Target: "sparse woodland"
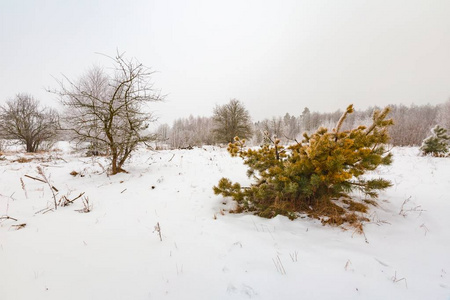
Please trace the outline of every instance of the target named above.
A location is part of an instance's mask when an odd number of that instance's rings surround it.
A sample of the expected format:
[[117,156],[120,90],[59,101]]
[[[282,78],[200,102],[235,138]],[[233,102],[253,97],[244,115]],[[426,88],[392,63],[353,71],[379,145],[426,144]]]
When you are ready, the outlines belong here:
[[[432,128],[437,125],[450,130],[450,100],[442,104],[434,106],[430,105],[424,105],[420,106],[390,105],[390,116],[394,121],[394,125],[389,127],[390,145],[395,146],[420,146],[425,138],[429,136]],[[320,127],[333,129],[343,112],[339,111],[330,113],[312,112],[306,107],[296,114],[295,110],[287,112],[284,116],[277,116],[254,122],[252,126],[252,135],[246,137],[247,144],[257,146],[265,143],[265,136],[276,137],[284,145],[295,142],[295,138],[300,140],[304,132],[313,133]],[[213,145],[219,142],[214,135],[214,117],[197,117],[191,116],[187,118],[180,118],[174,121],[172,125],[163,124],[155,131],[160,138],[158,145],[174,149],[192,146]],[[347,118],[343,128],[345,130],[362,125],[366,126],[370,125],[373,111],[381,108],[374,107],[363,110],[356,110]]]

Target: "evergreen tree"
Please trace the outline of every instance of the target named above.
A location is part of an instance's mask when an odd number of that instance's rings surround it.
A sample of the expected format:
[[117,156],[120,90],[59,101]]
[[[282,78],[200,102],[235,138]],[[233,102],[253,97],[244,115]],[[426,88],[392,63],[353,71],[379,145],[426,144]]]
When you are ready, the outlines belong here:
[[449,151],[449,146],[448,142],[450,138],[447,134],[447,130],[437,124],[432,130],[432,135],[428,137],[424,140],[420,149],[424,155],[430,154],[434,156],[445,156]]
[[325,128],[320,128],[311,135],[305,133],[302,141],[288,147],[281,146],[280,141],[268,138],[270,142],[257,150],[245,148],[245,141],[236,137],[234,143],[230,143],[228,150],[232,156],[240,156],[249,168],[247,176],[255,178],[255,182],[249,187],[243,187],[238,183],[232,183],[228,178],[222,178],[217,186],[213,188],[215,193],[234,198],[238,206],[235,212],[250,211],[264,217],[273,217],[279,214],[285,215],[292,219],[296,218],[299,213],[305,213],[309,216],[320,219],[326,224],[360,223],[354,211],[367,212],[367,204],[354,202],[348,194],[354,190],[359,190],[371,197],[377,197],[377,191],[391,186],[390,182],[383,179],[366,179],[361,176],[367,171],[375,170],[379,165],[389,165],[392,160],[384,144],[389,140],[387,128],[394,123],[391,119],[385,120],[390,108],[374,112],[372,125],[367,128],[363,125],[351,130],[341,131],[342,125],[349,114],[353,112],[353,106],[350,105],[340,119],[335,129],[330,132]]

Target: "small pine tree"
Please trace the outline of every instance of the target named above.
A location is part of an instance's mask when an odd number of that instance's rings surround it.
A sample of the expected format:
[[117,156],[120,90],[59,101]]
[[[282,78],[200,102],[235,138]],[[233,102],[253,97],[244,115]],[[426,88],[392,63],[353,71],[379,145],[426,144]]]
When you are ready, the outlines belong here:
[[437,124],[431,131],[432,135],[428,137],[424,140],[420,149],[423,155],[430,154],[437,157],[440,156],[445,156],[449,151],[449,144],[450,138],[447,134],[447,130]]
[[214,189],[215,194],[231,197],[237,202],[236,212],[249,211],[263,217],[273,217],[279,214],[287,216],[292,219],[305,212],[308,216],[320,219],[325,223],[340,225],[344,223],[361,223],[354,211],[367,212],[367,203],[357,203],[350,198],[349,193],[354,190],[359,190],[374,198],[378,196],[377,191],[391,186],[390,182],[383,179],[366,179],[361,176],[367,171],[375,170],[379,165],[389,165],[392,161],[392,156],[386,149],[385,145],[389,139],[387,129],[394,121],[385,119],[390,108],[373,112],[373,123],[370,127],[360,126],[352,130],[341,131],[342,124],[352,111],[354,106],[350,105],[340,119],[335,129],[330,132],[325,128],[320,128],[312,135],[304,134],[304,140],[286,148],[280,144],[280,140],[274,140],[267,136],[270,142],[257,150],[245,148],[245,142],[236,137],[234,143],[230,143],[228,149],[231,155],[241,157],[249,168],[247,175],[254,178],[256,182],[249,187],[241,187],[239,183],[234,183],[223,177]]

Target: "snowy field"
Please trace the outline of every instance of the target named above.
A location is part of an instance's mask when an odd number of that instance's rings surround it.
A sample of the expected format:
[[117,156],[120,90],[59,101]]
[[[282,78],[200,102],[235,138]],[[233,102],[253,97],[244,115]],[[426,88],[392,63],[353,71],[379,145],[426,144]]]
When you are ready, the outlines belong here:
[[[300,219],[292,221],[284,217],[264,219],[248,214],[230,214],[225,211],[233,207],[232,201],[213,195],[212,188],[222,176],[247,184],[246,169],[239,158],[231,158],[225,150],[214,147],[190,150],[159,151],[139,150],[125,167],[129,173],[108,177],[105,169],[108,165],[106,158],[89,158],[61,143],[55,151],[34,155],[17,152],[6,152],[0,161],[0,216],[15,218],[0,220],[0,299],[312,299],[450,299],[450,159],[418,156],[417,148],[398,148],[393,150],[394,162],[392,166],[380,168],[373,174],[391,180],[394,186],[380,195],[380,206],[371,210],[364,235],[338,227],[323,227],[318,220]],[[40,177],[36,168],[40,165],[57,191],[57,200],[64,196],[71,200],[81,193],[86,193],[71,205],[50,211],[44,209],[53,205],[53,196],[48,185],[25,176]],[[88,199],[92,212],[82,214],[84,196]],[[155,227],[159,223],[162,241]]]

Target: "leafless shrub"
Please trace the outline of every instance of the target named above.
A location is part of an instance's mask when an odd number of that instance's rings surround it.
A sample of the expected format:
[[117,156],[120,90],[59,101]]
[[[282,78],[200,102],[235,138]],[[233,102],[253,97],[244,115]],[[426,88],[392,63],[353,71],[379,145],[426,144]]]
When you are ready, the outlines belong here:
[[52,141],[57,135],[57,129],[59,125],[59,117],[55,110],[47,108],[41,108],[38,101],[31,96],[26,94],[18,94],[14,100],[6,102],[6,105],[0,107],[0,132],[4,138],[17,140],[25,146],[27,152],[36,152],[46,142]]
[[145,132],[150,124],[155,119],[144,108],[148,103],[164,99],[159,93],[154,91],[151,81],[152,72],[136,60],[126,60],[123,55],[118,53],[116,57],[112,58],[115,68],[113,74],[107,74],[103,69],[94,67],[77,81],[72,81],[65,76],[66,84],[59,80],[60,90],[53,92],[61,97],[61,101],[69,110],[64,119],[63,130],[73,133],[75,140],[82,144],[87,143],[92,153],[108,152],[111,159],[111,175],[124,172],[123,165],[140,143],[147,143],[154,140],[156,136]]

